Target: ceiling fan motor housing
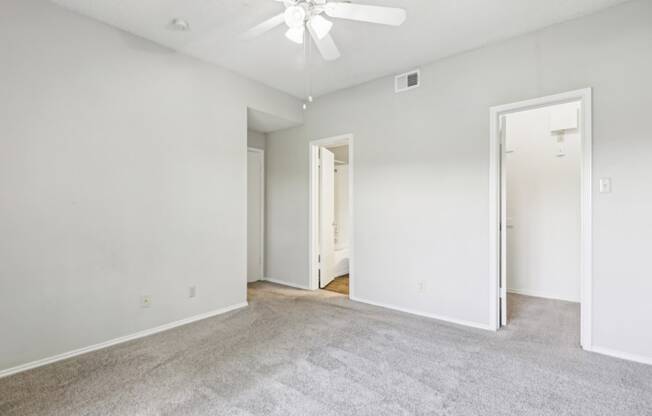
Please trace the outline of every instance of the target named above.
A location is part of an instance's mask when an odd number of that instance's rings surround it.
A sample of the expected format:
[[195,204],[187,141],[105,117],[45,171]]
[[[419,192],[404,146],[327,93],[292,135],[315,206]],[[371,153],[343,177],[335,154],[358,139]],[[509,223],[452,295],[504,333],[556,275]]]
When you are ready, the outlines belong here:
[[358,4],[345,0],[336,1],[322,0],[274,0],[285,5],[285,10],[277,15],[266,20],[250,29],[243,37],[249,39],[263,34],[283,24],[287,25],[288,29],[285,33],[285,37],[298,44],[305,44],[306,36],[314,42],[323,58],[329,62],[340,57],[340,53],[330,34],[333,22],[323,17],[322,12],[331,18],[344,19],[394,26],[400,26],[406,19],[406,13],[404,9],[380,6]]
[[325,6],[327,2],[326,0],[285,0],[284,4],[286,8],[284,15],[285,22],[288,27],[293,28],[303,26],[313,16],[321,14],[324,10],[323,6]]

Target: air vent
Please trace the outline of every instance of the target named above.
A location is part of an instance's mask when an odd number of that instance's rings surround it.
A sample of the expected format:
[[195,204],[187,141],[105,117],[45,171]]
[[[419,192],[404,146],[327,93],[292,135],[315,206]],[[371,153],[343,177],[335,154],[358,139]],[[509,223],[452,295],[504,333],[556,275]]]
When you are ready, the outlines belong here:
[[395,92],[402,92],[419,87],[420,83],[420,72],[417,68],[417,70],[410,71],[403,74],[397,75],[395,78]]

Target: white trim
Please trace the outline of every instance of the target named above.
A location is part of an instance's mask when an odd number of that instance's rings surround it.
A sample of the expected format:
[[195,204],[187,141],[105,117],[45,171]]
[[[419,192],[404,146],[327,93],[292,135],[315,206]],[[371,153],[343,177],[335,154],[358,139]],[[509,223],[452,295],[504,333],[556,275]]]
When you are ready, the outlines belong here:
[[[252,147],[247,147],[248,152],[261,154],[261,172],[260,176],[261,186],[261,203],[260,234],[261,238],[260,245],[261,260],[260,265],[260,275],[262,280],[264,277],[265,251],[264,252],[265,247],[264,243],[265,239],[265,150]],[[247,283],[248,281],[248,275],[247,277]]]
[[597,346],[593,346],[590,348],[585,348],[585,350],[595,353],[613,357],[630,361],[645,364],[652,365],[652,356],[645,356],[623,352]]
[[354,194],[353,189],[354,185],[354,138],[353,134],[346,134],[337,136],[315,140],[309,142],[309,159],[310,163],[309,174],[309,254],[309,286],[310,290],[315,290],[319,289],[318,273],[319,266],[317,261],[318,255],[318,198],[318,180],[319,176],[318,171],[318,153],[319,147],[342,145],[348,145],[349,161],[348,160],[349,170],[348,176],[349,186],[349,234],[348,238],[349,244],[349,298],[353,299],[354,293],[354,261],[355,257],[354,252]]
[[27,363],[0,371],[0,378],[6,377],[14,374],[46,365],[87,353],[130,341],[148,336],[212,317],[245,307],[249,304],[245,301],[240,303],[190,317],[127,335],[89,346],[70,351]]
[[273,283],[298,289],[307,290],[312,290],[311,288],[307,286],[289,282],[283,280],[266,277],[264,277],[262,281],[270,282]]
[[522,289],[518,289],[508,288],[506,292],[511,293],[527,296],[540,298],[547,299],[564,301],[568,302],[579,303],[579,300],[569,298],[550,295],[540,292],[534,290]]
[[367,304],[414,315],[428,318],[473,328],[491,331],[495,331],[493,325],[484,324],[471,321],[462,320],[434,314],[429,314],[414,310],[378,302],[372,301],[362,298],[350,296],[350,299],[354,301]]
[[489,225],[490,239],[489,243],[490,265],[489,275],[490,293],[490,308],[489,312],[490,322],[495,323],[495,330],[500,326],[498,309],[500,302],[499,284],[500,268],[499,231],[500,211],[500,168],[499,117],[506,114],[558,104],[576,101],[581,101],[581,118],[580,125],[582,145],[581,178],[581,291],[581,344],[584,349],[591,350],[592,340],[592,92],[590,88],[583,89],[490,108],[490,152],[489,193]]

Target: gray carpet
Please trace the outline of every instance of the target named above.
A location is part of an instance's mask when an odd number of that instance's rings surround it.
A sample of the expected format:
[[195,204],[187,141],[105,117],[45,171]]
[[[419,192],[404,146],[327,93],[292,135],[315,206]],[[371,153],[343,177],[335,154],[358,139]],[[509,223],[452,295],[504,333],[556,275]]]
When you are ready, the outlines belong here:
[[577,347],[578,309],[576,304],[512,295],[510,328],[494,333],[466,328],[352,302],[342,295],[328,292],[305,292],[259,282],[250,287],[250,306],[244,309],[0,380],[0,415],[20,415],[348,415],[592,415],[652,415],[652,367],[584,352]]

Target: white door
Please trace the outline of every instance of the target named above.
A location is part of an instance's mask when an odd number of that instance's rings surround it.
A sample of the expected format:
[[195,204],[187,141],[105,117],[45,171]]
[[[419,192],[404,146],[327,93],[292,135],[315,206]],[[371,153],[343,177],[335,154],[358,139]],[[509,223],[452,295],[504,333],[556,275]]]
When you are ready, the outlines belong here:
[[263,277],[263,235],[264,201],[264,178],[263,151],[255,149],[248,149],[247,174],[247,262],[247,282],[260,281]]
[[334,154],[325,148],[320,148],[320,157],[319,208],[319,218],[320,272],[320,289],[329,284],[334,279],[334,241],[335,211],[334,190]]
[[507,176],[506,172],[507,140],[507,121],[505,115],[500,118],[500,138],[501,142],[500,161],[501,185],[501,200],[500,205],[501,209],[500,226],[500,251],[501,255],[500,268],[500,286],[499,290],[500,296],[500,304],[501,326],[507,325],[507,232]]

